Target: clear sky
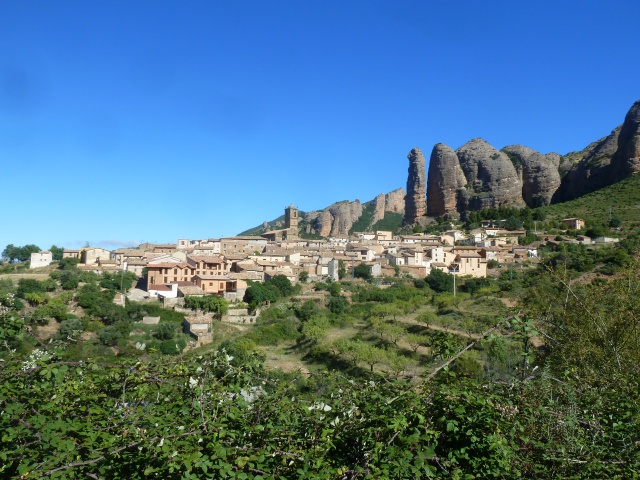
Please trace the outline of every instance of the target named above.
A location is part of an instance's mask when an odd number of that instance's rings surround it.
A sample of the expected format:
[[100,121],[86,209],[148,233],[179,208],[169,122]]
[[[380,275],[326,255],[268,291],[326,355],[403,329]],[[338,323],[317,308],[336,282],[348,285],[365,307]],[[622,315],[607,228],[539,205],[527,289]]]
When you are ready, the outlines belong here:
[[438,141],[455,148],[478,136],[499,148],[516,142],[545,153],[580,150],[621,124],[628,109],[640,96],[640,1],[392,1],[360,0],[284,1],[0,0],[0,198],[2,202],[0,244],[78,247],[86,242],[111,249],[143,242],[174,242],[179,238],[198,239],[232,235],[280,215],[290,202],[307,212],[341,200],[368,200],[406,184],[408,151],[417,146],[428,156]]

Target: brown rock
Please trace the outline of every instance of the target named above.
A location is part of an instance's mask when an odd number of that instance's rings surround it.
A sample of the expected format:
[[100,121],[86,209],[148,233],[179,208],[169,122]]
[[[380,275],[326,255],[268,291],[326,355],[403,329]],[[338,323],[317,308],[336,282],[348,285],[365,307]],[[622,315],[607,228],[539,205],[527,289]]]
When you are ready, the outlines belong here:
[[425,199],[426,191],[426,184],[425,159],[420,149],[416,147],[408,155],[409,163],[407,185],[407,193],[405,197],[405,211],[403,223],[406,225],[414,224],[426,214],[426,203]]
[[380,220],[384,219],[384,215],[386,208],[386,199],[385,194],[381,193],[373,200],[374,214],[372,222],[374,223]]
[[404,214],[405,208],[405,196],[406,194],[404,188],[399,188],[386,194],[386,205],[385,210],[388,211]]
[[441,216],[449,214],[456,214],[465,208],[466,204],[465,177],[456,154],[449,146],[440,143],[435,145],[431,153],[427,189],[427,215],[432,216]]
[[525,203],[532,208],[550,204],[553,196],[560,186],[561,182],[559,170],[561,156],[555,153],[552,153],[544,155],[527,147],[518,145],[504,147],[502,150],[510,159],[517,172],[520,172],[522,184],[522,196]]
[[466,209],[477,210],[484,208],[494,208],[502,206],[519,206],[524,204],[522,197],[522,186],[519,175],[508,156],[504,153],[500,152],[482,139],[477,138],[470,141],[455,151],[467,182],[468,203]]

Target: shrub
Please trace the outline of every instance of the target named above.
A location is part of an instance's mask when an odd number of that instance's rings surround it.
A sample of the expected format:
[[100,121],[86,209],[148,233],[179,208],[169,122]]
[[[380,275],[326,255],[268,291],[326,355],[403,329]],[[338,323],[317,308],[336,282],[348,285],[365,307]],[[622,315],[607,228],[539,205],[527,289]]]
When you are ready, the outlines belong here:
[[60,328],[55,337],[58,340],[76,340],[84,330],[84,326],[81,320],[77,318],[71,318],[61,322]]
[[176,329],[176,325],[169,323],[160,323],[157,327],[154,333],[155,337],[160,340],[169,340],[175,337]]

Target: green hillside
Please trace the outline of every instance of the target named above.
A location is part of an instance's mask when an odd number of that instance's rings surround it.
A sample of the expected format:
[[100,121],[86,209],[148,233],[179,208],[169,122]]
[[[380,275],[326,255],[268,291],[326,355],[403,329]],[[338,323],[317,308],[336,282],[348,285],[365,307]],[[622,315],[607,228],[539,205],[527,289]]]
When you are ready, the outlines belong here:
[[540,209],[549,216],[561,218],[576,217],[595,223],[607,223],[609,220],[610,208],[612,216],[627,222],[640,222],[640,175],[636,175],[615,184],[596,191],[574,200],[547,206]]

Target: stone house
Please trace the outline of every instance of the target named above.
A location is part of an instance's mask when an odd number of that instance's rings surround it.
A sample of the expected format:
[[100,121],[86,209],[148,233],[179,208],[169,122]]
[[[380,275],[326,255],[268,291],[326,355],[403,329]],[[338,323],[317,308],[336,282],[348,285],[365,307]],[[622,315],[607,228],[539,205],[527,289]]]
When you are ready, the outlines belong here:
[[97,263],[99,259],[105,260],[109,260],[111,257],[111,251],[98,247],[89,247],[87,248],[83,248],[80,252],[80,263],[87,265]]
[[563,219],[562,222],[565,226],[568,229],[575,230],[579,230],[585,227],[585,223],[584,220],[577,218],[566,218],[568,219]]
[[42,251],[35,253],[31,253],[30,264],[29,268],[31,269],[44,267],[49,266],[52,262],[52,252],[48,251]]
[[474,277],[486,277],[487,270],[486,263],[477,252],[461,253],[457,254],[454,262],[457,266],[457,271],[459,275],[470,275]]

